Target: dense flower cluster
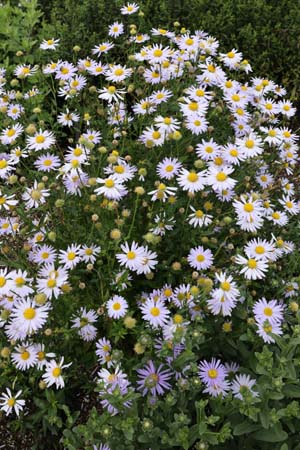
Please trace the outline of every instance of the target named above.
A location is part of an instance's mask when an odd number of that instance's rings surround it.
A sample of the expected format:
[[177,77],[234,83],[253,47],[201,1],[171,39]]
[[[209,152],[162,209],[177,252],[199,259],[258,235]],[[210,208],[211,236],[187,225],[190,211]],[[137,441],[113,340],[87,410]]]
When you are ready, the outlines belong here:
[[[214,347],[214,334],[236,332],[236,340],[245,332],[260,345],[274,343],[291,320],[287,309],[299,291],[295,273],[287,271],[285,279],[280,274],[284,260],[297,251],[291,231],[296,226],[300,209],[298,182],[299,172],[298,139],[287,122],[296,112],[282,87],[267,79],[249,77],[250,65],[235,48],[225,53],[219,52],[219,42],[202,30],[181,32],[153,28],[149,35],[136,30],[127,36],[128,26],[125,20],[109,26],[107,42],[98,43],[86,58],[75,61],[48,60],[41,66],[20,64],[14,71],[14,80],[1,68],[0,92],[1,128],[0,176],[2,183],[0,198],[0,235],[2,252],[0,276],[1,341],[7,350],[7,369],[17,376],[19,371],[34,374],[44,388],[63,388],[80,361],[60,344],[59,333],[90,345],[86,347],[97,360],[96,373],[91,366],[85,368],[98,390],[102,407],[114,416],[131,407],[138,393],[154,406],[158,398],[177,385],[185,386],[196,373],[192,363],[178,366],[181,357],[194,347],[203,395],[233,397],[242,401],[246,393],[254,399],[259,397],[254,380],[239,360],[222,355],[222,349]],[[5,385],[0,407],[8,414],[22,410],[25,404]],[[124,37],[129,59],[115,59],[115,51]],[[211,345],[202,353],[194,339],[203,332]],[[54,52],[60,40],[52,38],[41,43],[40,49]],[[120,12],[127,17],[139,9],[135,3],[123,7]]]

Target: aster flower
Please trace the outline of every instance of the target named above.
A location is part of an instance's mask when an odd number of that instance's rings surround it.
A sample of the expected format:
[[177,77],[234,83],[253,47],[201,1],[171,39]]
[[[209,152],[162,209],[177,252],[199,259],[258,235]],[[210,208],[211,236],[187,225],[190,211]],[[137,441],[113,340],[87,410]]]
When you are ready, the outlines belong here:
[[142,391],[142,395],[144,396],[150,392],[152,396],[163,395],[167,391],[171,389],[171,384],[168,382],[173,374],[168,370],[163,370],[163,363],[157,369],[151,359],[143,369],[138,369],[137,371],[139,379],[137,382],[138,386],[138,390]]
[[55,144],[56,141],[53,132],[47,131],[48,130],[43,131],[40,129],[35,135],[31,137],[29,136],[26,138],[27,148],[31,150],[39,151],[42,150],[46,150],[48,149]]
[[125,316],[128,309],[128,304],[124,297],[118,295],[114,295],[110,300],[109,299],[106,306],[107,308],[108,316],[111,318],[118,319]]
[[213,256],[212,252],[208,249],[205,250],[202,246],[197,246],[199,247],[193,248],[191,249],[187,258],[188,261],[191,267],[195,268],[197,270],[205,270],[209,268],[213,263]]
[[263,298],[255,302],[253,309],[254,314],[256,321],[262,323],[268,320],[271,325],[282,322],[283,318],[283,306],[281,305],[275,300],[268,301],[264,298]]
[[249,395],[250,394],[254,397],[258,397],[258,393],[252,390],[253,386],[255,386],[257,380],[251,379],[249,375],[241,374],[243,375],[236,375],[236,376],[231,385],[231,389],[234,396],[234,397],[239,399],[240,400],[244,400],[244,396],[245,394]]
[[23,299],[14,303],[14,305],[11,314],[11,318],[15,323],[21,327],[26,334],[30,334],[35,332],[39,329],[43,327],[47,320],[50,306],[46,304],[40,306],[36,305],[34,301],[29,299]]
[[227,373],[225,366],[220,362],[222,361],[211,358],[213,359],[209,362],[205,360],[199,364],[199,376],[202,382],[208,386],[213,386],[216,384],[221,383],[225,380]]
[[6,388],[6,394],[4,391],[0,397],[0,409],[6,413],[6,416],[11,414],[13,411],[16,413],[17,417],[23,409],[25,404],[25,400],[18,398],[22,393],[22,390],[20,390],[15,394],[13,394],[9,388]]
[[64,357],[62,357],[60,361],[61,362],[55,362],[57,361],[53,359],[46,363],[45,372],[42,376],[42,378],[45,382],[48,388],[54,384],[56,388],[63,388],[65,384],[64,379],[62,375],[63,371],[63,369],[68,368],[72,363],[67,364],[63,364],[64,362]]
[[60,39],[56,39],[52,38],[53,39],[43,40],[39,47],[43,50],[55,50],[59,44]]
[[161,327],[166,323],[169,318],[170,312],[166,306],[163,300],[161,299],[148,298],[145,302],[140,308],[143,315],[143,319],[149,322],[149,324],[155,328]]

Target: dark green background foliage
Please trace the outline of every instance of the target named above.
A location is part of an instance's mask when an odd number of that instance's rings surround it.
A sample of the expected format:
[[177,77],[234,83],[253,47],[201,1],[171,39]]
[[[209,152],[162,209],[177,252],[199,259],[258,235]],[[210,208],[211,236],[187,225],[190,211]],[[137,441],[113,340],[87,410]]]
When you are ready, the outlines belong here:
[[[298,100],[300,85],[300,0],[294,0],[154,0],[143,0],[138,2],[145,15],[140,25],[144,25],[144,31],[148,30],[150,26],[173,27],[173,21],[179,21],[181,25],[192,30],[203,29],[219,39],[224,50],[228,50],[234,47],[238,48],[251,63],[255,73],[261,76],[267,76],[286,86],[294,100]],[[124,2],[105,0],[63,0],[39,0],[39,4],[44,13],[44,31],[57,37],[61,37],[64,42],[64,56],[68,56],[69,52],[75,44],[80,45],[85,53],[89,49],[98,43],[99,39],[105,38],[107,31],[107,25],[111,24],[115,18],[119,17],[118,10]],[[134,16],[123,20],[136,21],[138,17]]]

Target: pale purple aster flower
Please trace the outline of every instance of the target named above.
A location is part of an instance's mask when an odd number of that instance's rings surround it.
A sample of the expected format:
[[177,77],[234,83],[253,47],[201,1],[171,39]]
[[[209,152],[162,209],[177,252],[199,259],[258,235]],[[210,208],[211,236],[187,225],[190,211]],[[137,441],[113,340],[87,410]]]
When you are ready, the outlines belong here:
[[[126,381],[125,379],[120,382],[115,382],[106,386],[104,390],[100,391],[100,396],[106,396],[107,398],[107,394],[111,394],[114,399],[116,390],[119,395],[125,396],[128,393],[130,384],[127,380]],[[121,411],[120,410],[111,404],[109,400],[106,398],[100,402],[103,407],[107,409],[109,413],[113,416],[119,413]],[[123,407],[128,408],[130,408],[132,404],[132,400],[128,400],[124,402],[123,403]]]
[[202,382],[208,386],[212,386],[217,385],[223,382],[227,374],[227,370],[220,360],[216,360],[215,358],[212,358],[211,363],[205,360],[199,364],[199,376]]
[[252,396],[257,397],[258,393],[253,391],[252,388],[256,383],[256,380],[252,379],[251,379],[249,375],[241,374],[242,375],[237,375],[233,382],[232,381],[231,389],[233,394],[235,398],[242,400],[244,399],[243,394],[247,392],[252,394]]
[[229,381],[224,379],[214,383],[215,384],[207,385],[206,387],[203,391],[203,393],[207,393],[214,397],[216,397],[220,395],[223,397],[225,396],[230,389],[230,385]]
[[108,445],[104,444],[100,444],[100,445],[98,448],[95,444],[93,447],[93,450],[110,450],[110,447]]
[[142,394],[143,396],[150,392],[151,392],[152,396],[163,395],[165,391],[170,390],[171,386],[168,382],[172,375],[170,371],[166,370],[162,370],[164,364],[162,364],[156,369],[151,359],[146,366],[142,369],[137,370],[140,380],[137,382],[138,386],[138,390],[142,390]]

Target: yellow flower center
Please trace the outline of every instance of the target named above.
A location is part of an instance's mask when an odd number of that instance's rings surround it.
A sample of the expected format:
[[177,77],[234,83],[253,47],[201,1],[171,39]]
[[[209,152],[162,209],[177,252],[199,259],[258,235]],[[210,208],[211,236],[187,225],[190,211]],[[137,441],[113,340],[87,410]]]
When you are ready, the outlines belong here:
[[42,196],[41,192],[39,190],[33,189],[31,193],[31,198],[34,200],[40,200]]
[[198,103],[196,102],[191,102],[189,105],[189,109],[192,111],[197,111],[199,107]]
[[47,287],[52,288],[54,288],[56,285],[56,281],[55,279],[51,279],[47,281]]
[[265,248],[262,246],[256,246],[255,251],[257,254],[264,254],[265,252]]
[[280,214],[278,212],[274,212],[272,215],[272,217],[273,219],[278,220],[280,219]]
[[230,283],[227,281],[223,281],[225,282],[221,282],[220,286],[222,290],[227,292],[230,291],[231,287]]
[[231,51],[227,53],[227,57],[231,59],[234,58],[235,54],[235,53]]
[[159,139],[161,137],[161,133],[158,131],[154,131],[152,134],[153,139]]
[[156,317],[159,316],[160,312],[160,311],[158,307],[154,307],[152,308],[151,308],[150,312],[152,316]]
[[254,208],[253,204],[249,203],[245,203],[244,206],[244,211],[249,212],[247,213],[253,212]]
[[41,361],[45,359],[45,353],[43,351],[39,351],[38,354],[38,360]]
[[263,330],[267,333],[273,332],[272,331],[272,325],[270,324],[265,325],[263,326]]
[[118,302],[117,302],[113,304],[113,308],[116,312],[117,311],[121,309],[121,304]]
[[271,317],[273,315],[273,311],[272,308],[268,307],[265,307],[263,311],[266,316]]
[[231,98],[232,100],[232,101],[236,102],[240,101],[240,96],[237,94],[233,94]]
[[183,318],[182,315],[178,314],[175,314],[173,319],[175,324],[181,324],[183,322]]
[[226,174],[223,172],[219,172],[216,176],[217,181],[222,182],[223,182],[228,178]]
[[115,70],[114,73],[116,76],[122,76],[124,74],[124,70],[120,68],[119,68]]
[[6,160],[5,159],[1,159],[3,160],[0,160],[0,169],[4,169],[6,168],[8,164]]
[[193,183],[198,181],[198,177],[199,179],[198,175],[194,172],[190,172],[187,177],[188,181]]
[[250,269],[255,269],[257,266],[257,261],[254,259],[249,259],[247,264]]
[[69,69],[66,67],[64,67],[60,69],[61,73],[64,75],[68,74],[69,73]]
[[251,149],[254,147],[255,143],[252,139],[248,139],[245,144],[246,148]]
[[161,57],[163,53],[161,49],[155,49],[153,53],[154,57]]
[[16,402],[15,398],[11,398],[7,400],[7,404],[9,407],[13,407],[14,406]]
[[67,254],[67,259],[71,261],[75,259],[76,255],[76,253],[72,251]]
[[209,369],[207,375],[208,373],[209,378],[213,379],[217,378],[218,374],[217,370],[215,369]]
[[109,179],[105,181],[105,185],[107,188],[111,188],[114,187],[115,184],[114,181],[115,180]]
[[205,259],[204,255],[200,254],[198,256],[197,254],[196,260],[199,262],[203,262]]
[[20,355],[21,359],[24,360],[28,360],[30,356],[30,353],[29,352],[25,350],[26,351],[23,351]]
[[16,134],[16,130],[12,129],[11,129],[7,131],[6,135],[9,137],[11,137],[15,135]]
[[202,218],[204,214],[203,211],[199,210],[198,209],[195,213],[195,216],[198,218]]
[[57,378],[58,377],[61,375],[61,368],[57,367],[53,369],[52,372],[53,377]]
[[131,260],[135,259],[136,255],[137,254],[133,251],[129,251],[127,254],[127,258],[130,260]]
[[35,139],[36,141],[36,143],[40,144],[45,142],[45,137],[42,135],[37,135]]
[[15,280],[16,285],[17,287],[21,287],[25,284],[25,280],[21,277],[17,277]]
[[26,309],[25,309],[23,313],[24,318],[27,320],[31,320],[36,316],[36,312],[34,308],[30,307]]
[[6,281],[5,277],[1,276],[0,277],[0,288],[5,286],[6,285]]

